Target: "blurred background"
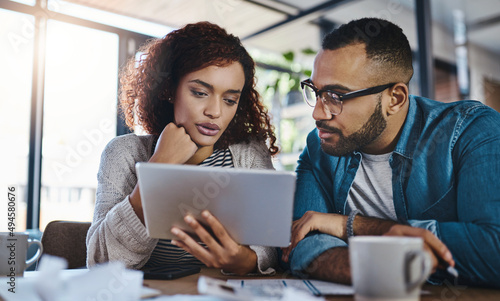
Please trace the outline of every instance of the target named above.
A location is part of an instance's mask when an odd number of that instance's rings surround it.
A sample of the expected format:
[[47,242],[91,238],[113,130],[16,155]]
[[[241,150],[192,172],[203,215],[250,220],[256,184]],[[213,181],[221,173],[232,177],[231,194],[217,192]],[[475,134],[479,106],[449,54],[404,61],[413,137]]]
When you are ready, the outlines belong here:
[[[343,23],[362,17],[380,17],[394,22],[403,28],[413,49],[415,74],[410,84],[410,92],[445,102],[474,98],[500,111],[500,0],[383,0],[343,1],[307,0],[22,0],[16,1],[0,0],[0,152],[1,156],[0,177],[0,231],[7,231],[7,187],[16,187],[16,232],[30,229],[43,230],[48,222],[55,220],[91,221],[95,199],[96,178],[101,152],[109,140],[118,135],[129,133],[117,111],[118,71],[128,58],[138,55],[136,50],[148,39],[162,36],[188,23],[206,20],[218,24],[241,39],[257,63],[258,89],[272,116],[278,135],[281,152],[273,162],[277,170],[294,170],[298,156],[304,147],[306,134],[313,129],[312,109],[303,102],[298,82],[309,77],[315,53],[319,50],[323,35]],[[141,128],[133,131],[141,135]]]

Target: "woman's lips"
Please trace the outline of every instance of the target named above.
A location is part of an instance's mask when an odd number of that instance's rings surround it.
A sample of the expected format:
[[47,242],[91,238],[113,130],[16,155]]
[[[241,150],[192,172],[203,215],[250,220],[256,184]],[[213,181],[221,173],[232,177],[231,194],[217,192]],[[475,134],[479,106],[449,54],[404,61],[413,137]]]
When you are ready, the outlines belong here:
[[198,123],[200,124],[196,124],[196,126],[198,130],[201,134],[209,136],[213,136],[217,135],[220,130],[220,128],[217,124],[209,123]]

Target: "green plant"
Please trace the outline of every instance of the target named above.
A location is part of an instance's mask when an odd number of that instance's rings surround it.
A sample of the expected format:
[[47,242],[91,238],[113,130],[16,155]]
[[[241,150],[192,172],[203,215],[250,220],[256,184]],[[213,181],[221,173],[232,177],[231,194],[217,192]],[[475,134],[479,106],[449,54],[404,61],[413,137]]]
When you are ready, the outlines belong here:
[[[274,79],[270,80],[263,90],[263,94],[272,89],[273,93],[280,92],[280,94],[285,95],[291,91],[300,91],[300,81],[305,78],[311,76],[311,70],[296,62],[296,53],[293,51],[289,51],[281,54],[280,58],[269,61],[264,59],[262,62],[266,65],[275,67],[277,69],[270,68],[271,70],[275,70],[273,75]],[[309,48],[299,51],[304,55],[308,56],[315,55],[317,52]]]
[[[289,87],[288,91],[296,90],[300,90],[300,85],[301,77],[305,76],[310,78],[312,71],[300,65],[300,70],[290,73]],[[295,59],[295,52],[289,51],[282,54],[283,58],[289,63],[290,67],[293,71],[293,66]],[[301,53],[305,55],[315,55],[317,51],[315,51],[310,48],[302,49]]]

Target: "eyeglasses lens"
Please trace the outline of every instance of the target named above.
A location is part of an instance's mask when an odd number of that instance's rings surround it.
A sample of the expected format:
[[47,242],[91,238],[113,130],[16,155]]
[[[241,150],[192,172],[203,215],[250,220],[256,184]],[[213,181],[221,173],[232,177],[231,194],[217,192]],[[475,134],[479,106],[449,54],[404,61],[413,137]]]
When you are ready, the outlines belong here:
[[308,86],[304,86],[303,92],[304,98],[307,104],[313,107],[315,106],[317,99],[315,92],[312,88]]
[[[327,107],[331,114],[336,115],[340,114],[342,110],[342,102],[339,97],[335,94],[331,92],[323,91],[320,96],[325,106]],[[314,89],[304,84],[303,91],[304,98],[308,106],[315,107],[317,100],[316,91],[315,93]]]

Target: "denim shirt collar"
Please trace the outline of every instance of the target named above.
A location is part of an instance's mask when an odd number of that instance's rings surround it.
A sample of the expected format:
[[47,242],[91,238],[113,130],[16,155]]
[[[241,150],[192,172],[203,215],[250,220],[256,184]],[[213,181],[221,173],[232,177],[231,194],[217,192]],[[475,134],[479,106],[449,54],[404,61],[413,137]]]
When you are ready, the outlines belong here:
[[409,107],[408,111],[401,135],[394,151],[396,153],[408,159],[412,159],[417,144],[422,131],[422,114],[419,109],[414,95],[409,95]]

